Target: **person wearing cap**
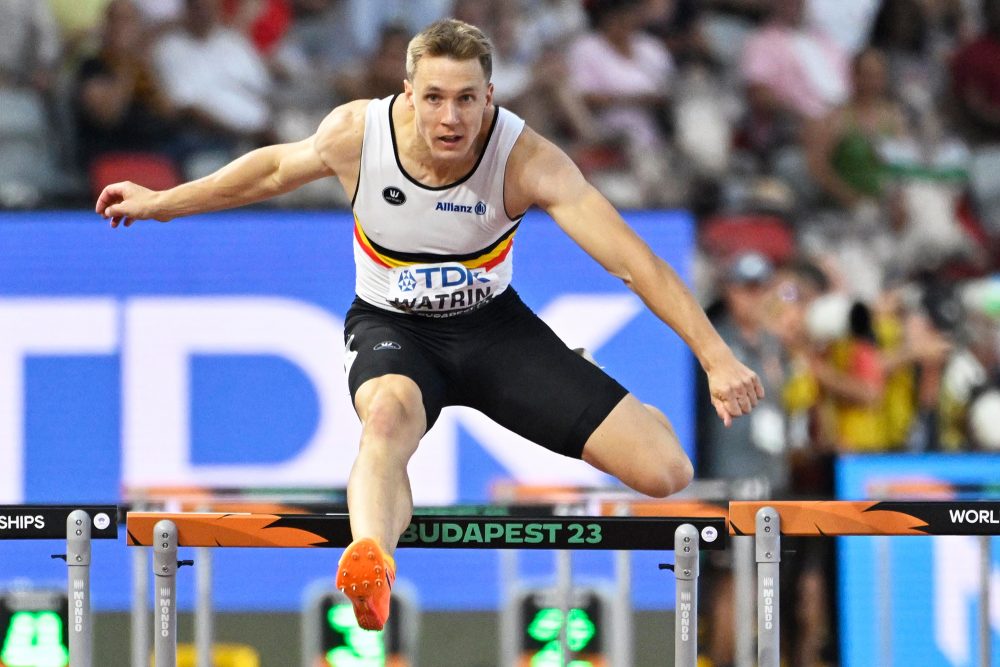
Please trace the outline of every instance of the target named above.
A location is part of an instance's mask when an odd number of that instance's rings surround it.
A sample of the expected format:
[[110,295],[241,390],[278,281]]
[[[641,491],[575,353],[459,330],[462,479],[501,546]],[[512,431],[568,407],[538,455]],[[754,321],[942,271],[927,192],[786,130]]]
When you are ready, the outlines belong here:
[[766,397],[749,419],[734,423],[728,428],[720,428],[707,417],[706,406],[714,416],[714,408],[701,404],[699,412],[700,460],[703,466],[702,475],[715,478],[730,478],[754,476],[766,476],[774,490],[781,490],[787,485],[787,467],[783,456],[784,434],[780,409],[768,403],[780,394],[784,360],[780,341],[765,329],[762,315],[774,272],[773,264],[764,256],[755,252],[744,252],[735,256],[724,268],[721,284],[721,311],[714,320],[716,330],[741,362],[756,373],[763,383]]
[[[697,456],[700,477],[712,479],[732,479],[759,477],[767,479],[773,493],[780,495],[786,491],[789,478],[789,467],[784,448],[784,415],[774,399],[780,396],[785,361],[781,342],[765,328],[762,316],[774,274],[774,267],[767,258],[757,252],[741,252],[724,264],[720,279],[719,307],[712,308],[714,325],[719,334],[741,362],[756,373],[764,385],[765,397],[747,419],[735,421],[728,429],[713,423],[714,409],[702,397],[706,390],[704,386],[698,387]],[[705,565],[713,569],[705,612],[710,620],[704,650],[715,665],[732,664],[734,658],[732,582],[730,564],[723,556]]]

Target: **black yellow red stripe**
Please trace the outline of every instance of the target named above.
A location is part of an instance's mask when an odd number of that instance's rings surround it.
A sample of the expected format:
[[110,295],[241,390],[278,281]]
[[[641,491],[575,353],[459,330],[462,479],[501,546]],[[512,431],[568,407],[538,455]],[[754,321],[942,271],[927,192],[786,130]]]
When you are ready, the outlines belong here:
[[489,270],[503,262],[509,254],[513,246],[514,235],[520,222],[516,223],[494,242],[481,250],[471,253],[459,255],[440,255],[428,253],[402,253],[389,250],[371,241],[366,235],[359,219],[355,215],[354,238],[364,253],[378,265],[387,268],[394,268],[419,264],[456,262],[470,269],[481,268]]

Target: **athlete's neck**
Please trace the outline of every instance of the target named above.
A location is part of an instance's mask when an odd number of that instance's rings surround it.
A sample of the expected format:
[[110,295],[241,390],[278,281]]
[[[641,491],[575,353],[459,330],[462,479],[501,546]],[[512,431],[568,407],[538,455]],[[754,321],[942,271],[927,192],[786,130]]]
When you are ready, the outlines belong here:
[[418,133],[414,111],[401,102],[400,97],[395,104],[392,112],[399,160],[406,173],[412,178],[429,187],[437,187],[455,182],[465,177],[475,166],[489,137],[490,128],[496,108],[492,105],[485,107],[481,129],[463,157],[445,160],[435,158],[426,139]]

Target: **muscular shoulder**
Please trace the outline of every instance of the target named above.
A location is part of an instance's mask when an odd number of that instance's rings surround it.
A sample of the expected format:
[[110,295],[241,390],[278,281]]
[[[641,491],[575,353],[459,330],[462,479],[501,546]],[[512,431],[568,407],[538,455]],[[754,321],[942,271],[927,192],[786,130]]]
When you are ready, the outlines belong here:
[[526,125],[508,158],[505,182],[505,201],[510,211],[523,211],[533,205],[546,209],[566,196],[572,196],[575,191],[585,185],[582,174],[565,152]]
[[314,137],[316,150],[326,164],[338,173],[344,173],[344,167],[351,167],[357,164],[360,158],[364,133],[366,111],[370,100],[356,100],[337,107],[327,115],[320,125]]

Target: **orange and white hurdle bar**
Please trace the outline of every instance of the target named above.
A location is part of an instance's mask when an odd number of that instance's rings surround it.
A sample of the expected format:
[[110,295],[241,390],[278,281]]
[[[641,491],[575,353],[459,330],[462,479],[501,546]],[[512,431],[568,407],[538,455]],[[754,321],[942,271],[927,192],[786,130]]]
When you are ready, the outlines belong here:
[[[693,667],[696,663],[698,557],[701,549],[724,549],[726,536],[754,536],[758,576],[758,667],[778,667],[780,656],[779,564],[781,559],[780,536],[995,536],[1000,534],[1000,502],[974,501],[733,501],[728,505],[728,518],[685,517],[527,516],[416,515],[399,542],[402,548],[675,550],[677,589],[675,666]],[[347,514],[185,513],[127,513],[128,545],[153,547],[157,591],[155,649],[157,667],[176,666],[176,579],[178,546],[213,547],[344,547],[351,541]],[[68,593],[71,602],[70,667],[90,667],[92,650],[89,576],[91,539],[114,539],[117,535],[117,506],[83,507],[34,505],[0,507],[4,520],[0,539],[67,539]]]
[[0,510],[0,540],[66,540],[66,553],[52,556],[66,560],[68,573],[66,594],[69,606],[68,646],[69,650],[69,667],[92,667],[93,638],[90,585],[91,543],[93,539],[118,539],[118,510],[117,506],[1,505]]
[[[758,577],[758,667],[778,667],[780,658],[779,564],[781,559],[780,535],[814,537],[855,536],[1000,536],[1000,501],[802,501],[770,502],[730,502],[729,511],[730,535],[754,535]],[[980,657],[980,665],[989,666],[989,626],[984,635],[986,646]],[[988,576],[983,585],[985,597],[989,597]]]
[[[698,559],[702,549],[724,549],[727,529],[725,518],[569,516],[491,516],[416,514],[399,541],[399,548],[464,549],[625,550],[676,551],[675,566],[677,606],[689,613],[677,615],[675,665],[695,665],[696,657]],[[152,547],[156,597],[154,652],[157,667],[175,667],[177,645],[176,618],[177,547],[276,547],[343,548],[352,541],[348,514],[179,513],[129,512],[127,516],[128,545]]]

